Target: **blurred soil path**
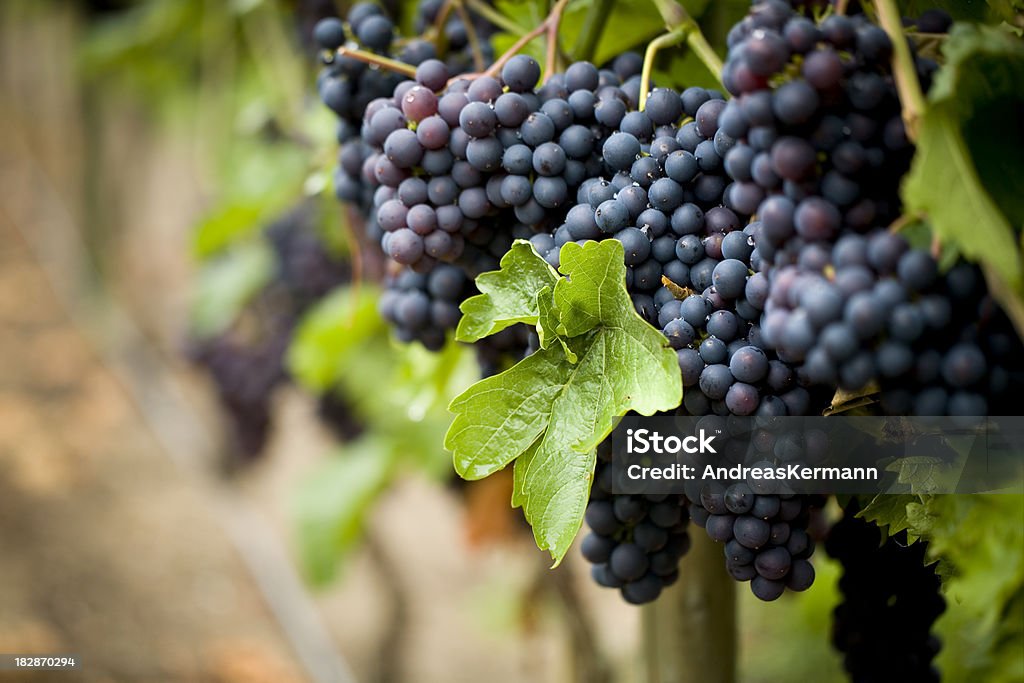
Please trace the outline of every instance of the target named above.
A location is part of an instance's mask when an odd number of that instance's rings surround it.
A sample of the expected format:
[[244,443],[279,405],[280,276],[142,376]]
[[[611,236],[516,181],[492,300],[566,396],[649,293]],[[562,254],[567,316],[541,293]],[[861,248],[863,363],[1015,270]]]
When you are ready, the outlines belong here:
[[85,657],[81,673],[0,674],[0,680],[164,681],[305,681],[288,645],[224,533],[210,517],[209,506],[167,458],[139,418],[128,396],[66,316],[19,234],[13,231],[6,215],[0,214],[0,604],[0,652],[72,652]]

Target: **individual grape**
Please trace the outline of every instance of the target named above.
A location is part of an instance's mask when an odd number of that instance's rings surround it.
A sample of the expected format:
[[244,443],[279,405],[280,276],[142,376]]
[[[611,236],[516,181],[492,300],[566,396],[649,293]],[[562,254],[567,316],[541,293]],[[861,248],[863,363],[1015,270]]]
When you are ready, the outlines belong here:
[[531,90],[536,84],[540,77],[540,67],[537,61],[526,55],[514,55],[502,68],[501,74],[503,82],[514,92],[525,92]]
[[647,236],[639,229],[631,227],[627,227],[619,231],[615,234],[615,238],[622,243],[625,251],[625,261],[626,265],[633,266],[639,265],[649,258],[651,251],[651,243]]
[[736,259],[725,259],[715,266],[712,277],[712,282],[718,294],[728,299],[735,299],[743,294],[745,290],[748,267],[744,262]]
[[354,26],[358,41],[374,51],[384,52],[389,47],[394,36],[394,24],[384,16],[378,14],[366,18]]
[[729,371],[728,366],[721,364],[714,364],[707,366],[701,374],[699,384],[701,390],[709,399],[724,399],[729,388],[735,380]]
[[327,17],[319,21],[315,26],[313,32],[313,37],[315,41],[322,49],[333,51],[342,46],[346,39],[344,27],[343,23],[338,18],[332,17]]
[[427,59],[420,63],[416,69],[416,82],[434,92],[442,91],[450,77],[449,71],[446,65],[442,61],[435,59]]
[[633,604],[642,604],[654,601],[660,594],[664,583],[663,579],[652,573],[650,573],[637,580],[626,583],[622,588],[622,595],[625,600]]
[[750,345],[742,347],[732,354],[729,361],[729,368],[731,373],[738,381],[750,384],[756,384],[769,375],[769,359],[762,349]]
[[408,169],[418,164],[422,158],[423,148],[418,141],[416,133],[405,128],[401,128],[389,134],[384,144],[384,152],[388,159],[399,168]]
[[616,233],[627,226],[630,220],[629,211],[624,203],[616,199],[613,199],[602,202],[597,208],[594,215],[597,226],[602,232],[609,233]]
[[591,532],[585,536],[581,544],[581,552],[588,561],[594,564],[599,564],[608,562],[612,551],[617,545],[613,539]]
[[778,599],[783,593],[787,584],[782,581],[771,580],[759,575],[752,578],[751,583],[751,589],[754,595],[759,599],[765,601],[772,601]]
[[555,176],[560,174],[564,171],[567,159],[565,151],[559,145],[552,142],[540,144],[534,151],[532,157],[532,162],[533,170],[537,173],[544,176]]
[[615,132],[605,141],[602,152],[605,162],[612,168],[616,170],[629,170],[640,153],[640,142],[632,135],[620,132]]
[[474,138],[484,138],[493,132],[497,124],[497,118],[492,108],[483,102],[470,102],[461,109],[458,120],[460,128]]
[[412,230],[404,227],[391,233],[388,243],[388,255],[399,263],[410,265],[419,260],[424,255],[424,246],[422,237]]
[[414,86],[407,91],[401,100],[401,109],[407,120],[415,122],[419,122],[428,117],[435,115],[438,110],[438,100],[433,91],[423,86]]
[[467,96],[470,102],[483,103],[494,103],[502,93],[502,85],[497,79],[490,76],[484,75],[472,80],[466,91]]
[[733,532],[737,541],[746,548],[756,550],[764,546],[770,540],[770,525],[764,520],[753,516],[743,515],[736,518],[733,528]]
[[557,208],[564,205],[567,201],[569,197],[568,188],[566,183],[561,177],[540,177],[535,179],[533,189],[534,199],[543,207],[549,209]]
[[534,148],[546,142],[550,142],[554,139],[556,132],[555,124],[548,115],[542,112],[534,112],[521,124],[520,133],[523,142],[528,145]]

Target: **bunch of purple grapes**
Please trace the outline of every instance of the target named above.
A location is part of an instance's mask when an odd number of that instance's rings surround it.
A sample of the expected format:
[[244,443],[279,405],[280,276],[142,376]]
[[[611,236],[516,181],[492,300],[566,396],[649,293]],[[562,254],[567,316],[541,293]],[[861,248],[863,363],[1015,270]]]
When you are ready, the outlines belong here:
[[[228,420],[232,455],[248,459],[258,456],[264,449],[272,426],[272,402],[275,391],[289,381],[284,359],[295,327],[302,314],[334,288],[351,280],[351,269],[347,262],[329,250],[315,230],[316,212],[306,203],[285,214],[264,231],[263,237],[273,250],[275,269],[270,281],[254,298],[231,327],[216,336],[189,341],[189,357],[210,376]],[[321,399],[321,417],[339,435],[358,433],[358,423],[342,396],[329,396]]]
[[945,601],[940,592],[940,580],[933,564],[927,564],[927,545],[923,540],[909,545],[905,531],[883,540],[877,526],[856,517],[856,506],[847,508],[842,519],[833,526],[825,543],[826,550],[843,565],[843,575],[838,583],[844,600],[834,611],[832,642],[844,656],[844,666],[854,682],[886,680],[937,682],[941,676],[931,662],[941,647],[938,639],[930,633],[933,622],[945,611]]
[[612,493],[611,443],[605,440],[597,449],[597,462],[590,500],[584,517],[591,530],[583,539],[581,549],[583,556],[592,564],[591,575],[595,582],[604,587],[619,589],[624,599],[634,605],[653,601],[659,596],[663,588],[672,584],[679,578],[678,563],[690,548],[687,502],[685,496],[677,494],[617,495]]
[[[391,81],[362,103],[350,135],[359,140],[342,148],[343,198],[357,196],[367,212],[369,229],[387,256],[402,267],[382,301],[382,311],[401,337],[438,349],[458,320],[457,304],[473,293],[472,278],[495,267],[514,239],[526,239],[555,268],[566,243],[616,238],[625,247],[626,286],[640,315],[662,331],[677,354],[684,391],[681,415],[766,418],[821,414],[840,390],[877,394],[876,409],[886,414],[984,415],[1000,406],[1016,413],[1024,370],[1024,349],[1005,314],[994,304],[979,269],[963,263],[941,274],[935,257],[887,228],[902,212],[898,190],[914,152],[905,134],[890,64],[893,44],[865,15],[828,13],[820,20],[782,0],[763,0],[728,33],[729,53],[721,79],[733,98],[713,90],[654,88],[641,99],[641,58],[628,52],[603,69],[582,61],[542,79],[535,59],[513,55],[495,74],[458,78],[461,68],[418,52],[416,80]],[[650,516],[667,501],[612,495],[606,484],[611,468],[600,459],[586,519],[593,532],[583,546],[598,584],[619,587],[630,602],[651,601],[673,577],[665,558],[685,552],[679,539],[668,553],[648,525],[681,539],[689,516],[725,546],[727,570],[765,600],[809,587],[814,577],[807,523],[820,497],[759,491],[752,482],[694,491],[667,500],[686,512],[666,527]],[[528,334],[509,330],[501,339],[485,340],[480,356],[489,373],[535,349]],[[915,20],[920,30],[948,30],[948,16],[932,11]],[[919,79],[927,89],[936,64],[916,55]],[[433,2],[423,5],[423,28],[437,19]],[[366,47],[385,43],[355,32]],[[454,24],[451,45],[463,44]]]

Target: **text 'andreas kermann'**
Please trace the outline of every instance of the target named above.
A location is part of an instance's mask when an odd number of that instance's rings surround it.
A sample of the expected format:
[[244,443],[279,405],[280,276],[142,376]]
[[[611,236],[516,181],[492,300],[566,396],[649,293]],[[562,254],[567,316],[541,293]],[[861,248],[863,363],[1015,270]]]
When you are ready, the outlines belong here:
[[[707,463],[698,473],[698,466],[676,462],[670,465],[651,467],[633,463],[626,467],[626,475],[633,480],[765,480],[788,481],[847,480],[878,481],[879,477],[878,469],[874,467],[813,466],[799,464],[776,464],[765,462],[748,465],[716,466]],[[666,454],[708,455],[717,454],[714,444],[717,435],[707,433],[702,429],[690,436],[662,435],[656,431],[644,429],[627,429],[627,455]]]

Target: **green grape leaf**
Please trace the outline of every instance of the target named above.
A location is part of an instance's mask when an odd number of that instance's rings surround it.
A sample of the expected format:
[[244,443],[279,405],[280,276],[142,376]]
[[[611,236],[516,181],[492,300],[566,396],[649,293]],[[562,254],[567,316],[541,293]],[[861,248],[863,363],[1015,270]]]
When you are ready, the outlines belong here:
[[325,584],[335,577],[341,559],[347,555],[361,538],[366,514],[390,481],[398,461],[397,452],[389,443],[368,436],[347,445],[331,457],[324,460],[300,482],[292,501],[292,511],[297,527],[297,542],[302,564],[311,581],[317,584]]
[[910,528],[911,524],[908,517],[908,505],[916,503],[920,503],[922,499],[920,496],[905,494],[877,494],[856,515],[887,529],[887,534],[891,536]]
[[561,335],[565,333],[560,327],[557,310],[553,300],[553,288],[545,287],[538,295],[538,302],[539,314],[537,324],[537,330],[540,348],[546,349],[556,340],[560,343],[565,354],[570,363],[577,363],[578,357]]
[[475,283],[481,293],[464,301],[460,307],[463,314],[456,332],[456,340],[466,342],[473,342],[496,333],[516,323],[537,324],[539,314],[538,292],[547,286],[553,286],[559,277],[554,269],[540,257],[529,242],[518,240],[500,261],[500,270],[480,274]]
[[917,153],[902,190],[908,212],[927,214],[937,236],[970,259],[981,263],[989,275],[1005,286],[995,288],[994,293],[1005,301],[1024,296],[1024,259],[1014,233],[1024,227],[1024,178],[1006,170],[1017,163],[1024,135],[1020,94],[1024,89],[1024,42],[1000,29],[972,25],[956,25],[944,47],[947,63],[937,76],[929,97],[929,105],[920,123]]
[[[525,455],[516,465],[513,504],[522,506],[540,548],[550,551],[557,564],[563,557],[580,526],[592,476],[595,447],[611,432],[616,418],[631,410],[646,415],[675,408],[680,403],[682,391],[676,356],[660,333],[638,316],[626,289],[623,245],[614,240],[581,244],[568,243],[561,250],[561,277],[551,291],[551,305],[541,304],[547,345],[503,373],[478,382],[453,400],[449,408],[455,415],[444,444],[452,451],[457,472],[466,479],[481,479]],[[561,341],[561,349],[550,342],[552,335]],[[533,251],[532,257],[543,262]]]
[[338,383],[342,375],[352,372],[352,350],[359,348],[368,340],[383,335],[384,326],[376,307],[377,291],[362,284],[359,288],[342,287],[329,294],[306,313],[294,334],[287,353],[286,362],[289,372],[300,385],[319,395]]
[[939,567],[945,586],[946,599],[957,608],[947,610],[935,624],[936,634],[943,640],[943,649],[937,660],[947,680],[1007,682],[1024,680],[1024,570],[1024,495],[995,494],[991,495],[952,495],[932,497],[926,505],[929,525],[928,548],[930,557],[940,559]]

